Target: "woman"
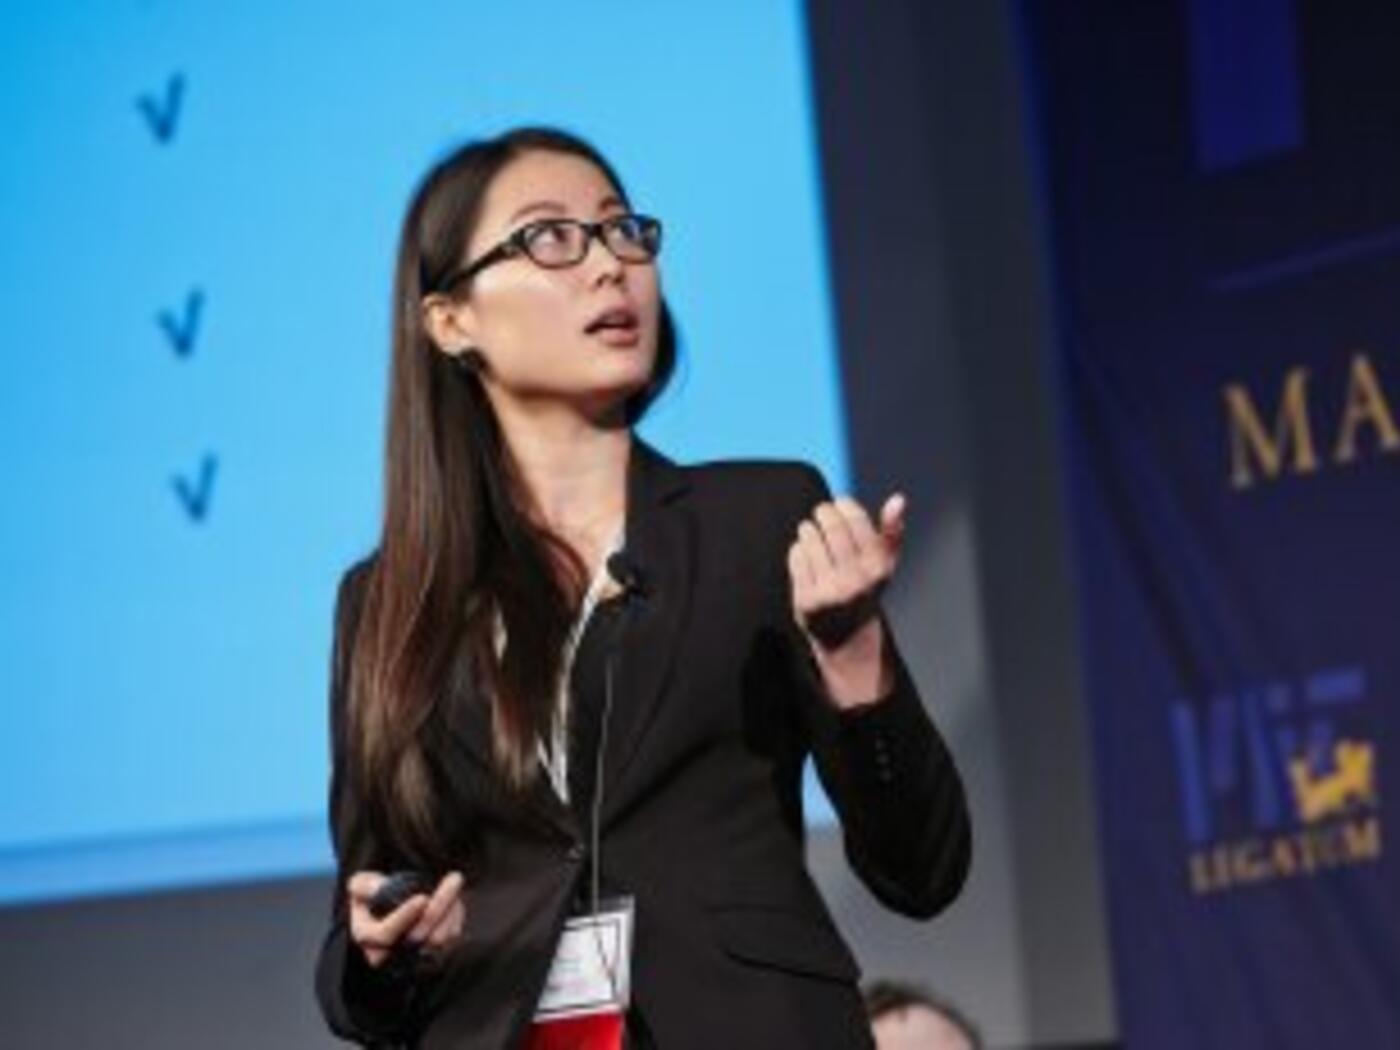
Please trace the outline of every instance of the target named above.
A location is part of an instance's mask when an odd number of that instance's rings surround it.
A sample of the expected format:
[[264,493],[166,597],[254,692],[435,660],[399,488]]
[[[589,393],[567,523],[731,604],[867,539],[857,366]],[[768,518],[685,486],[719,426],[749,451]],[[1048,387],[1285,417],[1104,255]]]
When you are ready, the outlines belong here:
[[[871,1047],[854,965],[804,866],[800,769],[810,752],[842,821],[848,860],[878,898],[907,916],[932,917],[958,893],[970,862],[970,829],[959,777],[896,648],[877,599],[897,560],[904,501],[892,497],[875,523],[853,499],[832,500],[818,470],[802,462],[769,460],[678,466],[631,431],[675,367],[675,335],[658,283],[659,222],[633,213],[617,174],[589,144],[554,129],[526,128],[461,148],[438,164],[418,188],[403,225],[397,265],[383,529],[376,551],[344,573],[337,599],[331,690],[331,824],[340,875],[317,971],[317,994],[331,1029],[348,1039],[436,1048],[527,1046],[565,921],[619,894],[633,902],[627,1035],[636,1047]],[[369,903],[390,872],[406,869],[426,877],[425,888],[377,919]]]

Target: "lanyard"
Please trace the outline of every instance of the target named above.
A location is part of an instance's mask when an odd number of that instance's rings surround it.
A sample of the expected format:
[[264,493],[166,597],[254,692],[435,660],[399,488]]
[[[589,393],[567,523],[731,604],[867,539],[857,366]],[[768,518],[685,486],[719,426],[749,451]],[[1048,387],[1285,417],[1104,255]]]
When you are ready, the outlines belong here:
[[[560,799],[567,804],[569,800],[568,781],[568,743],[569,683],[575,655],[588,621],[600,599],[608,578],[607,564],[610,555],[623,547],[625,535],[625,519],[618,527],[587,589],[579,612],[564,642],[560,673],[556,680],[554,710],[548,745],[542,738],[539,742],[539,757],[549,775],[552,786]],[[498,660],[504,651],[507,634],[498,609],[494,618],[494,647]]]
[[558,797],[567,804],[569,800],[568,773],[569,686],[574,659],[588,621],[600,599],[609,575],[607,568],[609,556],[622,548],[624,540],[624,523],[620,523],[604,554],[585,595],[579,612],[564,643],[560,674],[556,681],[555,711],[548,749],[540,740],[540,758],[549,773],[552,784]]

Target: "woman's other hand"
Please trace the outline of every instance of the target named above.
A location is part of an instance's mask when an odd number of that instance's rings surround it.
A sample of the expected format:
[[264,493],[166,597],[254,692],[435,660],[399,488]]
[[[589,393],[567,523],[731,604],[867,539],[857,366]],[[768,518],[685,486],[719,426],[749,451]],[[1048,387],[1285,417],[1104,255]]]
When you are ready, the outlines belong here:
[[460,872],[450,872],[441,879],[431,894],[421,893],[413,894],[387,915],[377,920],[370,912],[369,902],[388,876],[375,871],[358,871],[347,880],[350,934],[372,967],[378,968],[401,941],[418,945],[431,957],[442,954],[460,939],[465,917],[465,906],[462,894],[463,878]]

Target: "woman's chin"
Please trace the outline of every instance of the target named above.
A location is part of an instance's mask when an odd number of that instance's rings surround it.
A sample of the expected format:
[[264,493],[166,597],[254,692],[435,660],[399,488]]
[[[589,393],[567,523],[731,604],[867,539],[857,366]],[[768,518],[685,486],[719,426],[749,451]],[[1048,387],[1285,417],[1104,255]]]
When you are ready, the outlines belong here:
[[623,417],[626,402],[646,387],[645,377],[594,386],[586,390],[577,390],[559,393],[559,399],[573,404],[581,414],[600,423],[619,420]]

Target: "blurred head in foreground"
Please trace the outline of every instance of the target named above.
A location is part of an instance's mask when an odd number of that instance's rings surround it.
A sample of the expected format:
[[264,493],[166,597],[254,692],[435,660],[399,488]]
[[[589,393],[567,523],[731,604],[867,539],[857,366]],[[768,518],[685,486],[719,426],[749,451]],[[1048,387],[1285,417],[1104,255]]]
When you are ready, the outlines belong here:
[[924,989],[894,981],[876,981],[867,985],[864,992],[867,1008],[878,1050],[981,1050],[983,1044],[976,1028],[957,1008]]

